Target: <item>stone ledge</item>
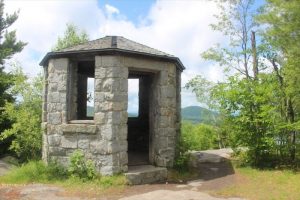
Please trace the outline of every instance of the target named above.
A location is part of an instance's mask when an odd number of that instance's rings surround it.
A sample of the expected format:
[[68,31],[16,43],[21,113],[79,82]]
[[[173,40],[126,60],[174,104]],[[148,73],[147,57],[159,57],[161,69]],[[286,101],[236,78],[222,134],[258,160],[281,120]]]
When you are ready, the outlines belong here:
[[61,124],[61,129],[64,134],[83,133],[81,134],[96,134],[97,132],[97,127],[96,125],[88,124],[63,124],[62,126]]
[[150,165],[140,165],[138,166],[129,166],[128,171],[129,172],[125,173],[125,176],[130,184],[134,185],[143,184],[155,183],[160,182],[164,182],[167,178],[167,169],[162,167],[157,167]]

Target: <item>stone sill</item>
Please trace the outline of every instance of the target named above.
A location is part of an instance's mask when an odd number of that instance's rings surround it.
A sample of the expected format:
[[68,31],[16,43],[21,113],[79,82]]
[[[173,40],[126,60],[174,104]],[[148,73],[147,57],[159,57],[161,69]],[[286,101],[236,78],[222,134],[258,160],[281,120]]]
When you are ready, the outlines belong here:
[[[96,134],[97,132],[97,126],[92,123],[76,123],[72,124],[65,124],[61,125],[62,132],[65,134],[74,134],[78,133],[83,134]],[[76,120],[75,120],[71,122],[78,121]],[[83,121],[87,121],[89,120],[85,120]],[[91,121],[93,121],[92,119]]]
[[70,119],[69,124],[94,124],[94,120],[71,120]]

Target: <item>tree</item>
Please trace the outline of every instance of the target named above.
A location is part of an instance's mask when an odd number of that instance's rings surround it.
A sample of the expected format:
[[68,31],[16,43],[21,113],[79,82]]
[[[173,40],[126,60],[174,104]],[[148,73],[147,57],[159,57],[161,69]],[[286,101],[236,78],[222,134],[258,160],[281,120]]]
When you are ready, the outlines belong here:
[[[8,28],[17,20],[18,16],[18,12],[14,12],[13,14],[9,15],[4,13],[4,4],[3,0],[0,0],[0,136],[4,130],[10,127],[12,122],[8,118],[4,113],[4,109],[6,102],[13,102],[14,100],[11,94],[8,93],[8,89],[13,85],[13,80],[12,82],[13,77],[12,75],[4,71],[5,61],[10,58],[16,53],[20,52],[26,44],[20,41],[17,41],[16,36],[16,31],[8,31]],[[0,142],[1,147],[0,154],[3,154],[6,150],[10,142],[9,138],[8,140]]]
[[32,159],[36,159],[40,158],[41,154],[42,139],[41,134],[41,118],[42,112],[41,108],[42,100],[42,88],[43,78],[40,74],[32,80],[28,79],[19,66],[15,66],[14,70],[12,72],[14,79],[13,87],[10,89],[10,93],[19,98],[20,100],[14,103],[10,102],[6,103],[4,113],[10,120],[14,122],[10,128],[3,131],[0,140],[3,140],[7,138],[13,138],[12,144],[9,147],[11,151],[15,152],[20,159],[20,161],[26,161]]
[[[295,85],[289,84],[288,72],[293,70],[295,78],[291,80],[299,80],[299,74],[295,72],[296,64],[290,70],[285,62],[289,63],[289,59],[286,55],[285,51],[279,52],[276,44],[272,44],[272,41],[276,40],[274,33],[266,31],[262,36],[255,34],[261,31],[254,19],[255,10],[253,0],[220,0],[219,5],[222,11],[217,17],[219,23],[212,25],[213,30],[221,31],[226,36],[228,36],[229,42],[223,48],[219,45],[210,49],[202,54],[202,58],[217,62],[219,65],[224,67],[224,71],[227,77],[227,81],[216,83],[211,83],[198,76],[193,79],[185,86],[194,90],[199,100],[206,100],[212,108],[218,111],[224,120],[225,130],[230,130],[231,144],[234,147],[247,147],[247,158],[253,166],[260,166],[266,164],[272,164],[272,162],[264,162],[268,160],[276,161],[280,158],[282,162],[286,162],[290,154],[291,161],[295,160],[296,152],[295,143],[296,127],[298,126],[299,118],[295,118],[295,105],[300,102],[294,97],[300,94],[296,92]],[[279,12],[277,9],[274,14],[279,18],[285,18],[289,22],[293,19],[297,19],[294,24],[296,33],[285,34],[285,37],[292,37],[298,34],[297,24],[299,21],[297,17],[285,17],[284,12]],[[275,17],[270,17],[262,16],[261,20],[277,18]],[[295,55],[299,55],[298,51],[291,50]],[[282,43],[282,47],[286,47],[289,43]],[[276,27],[281,27],[282,20]],[[279,3],[279,1],[273,0],[270,1]],[[296,46],[291,49],[296,49],[300,46]],[[284,59],[279,59],[282,54]],[[266,60],[271,60],[269,65]],[[292,56],[299,59],[299,56]],[[299,6],[294,11],[298,11]]]
[[[10,75],[11,75],[12,87],[6,92],[13,98],[17,98],[17,102],[8,102],[5,104],[3,113],[7,119],[13,122],[10,128],[5,129],[0,137],[0,141],[4,141],[8,138],[12,138],[12,142],[8,148],[17,155],[21,162],[22,162],[34,159],[40,159],[41,155],[42,139],[41,125],[42,109],[42,99],[43,79],[43,75],[37,75],[35,78],[31,79],[26,76],[19,65],[15,65]],[[75,45],[82,41],[85,41],[87,37],[86,34],[80,35],[74,25],[67,25],[67,29],[63,38],[64,39],[59,38],[56,47],[57,50]]]
[[71,24],[67,24],[66,26],[67,26],[63,37],[58,37],[57,43],[56,44],[53,49],[54,51],[58,51],[63,49],[69,47],[82,43],[86,42],[90,39],[89,38],[86,32],[84,31],[79,32],[78,28],[75,25]]
[[300,116],[300,90],[299,86],[300,84],[300,53],[299,49],[300,45],[300,34],[299,30],[300,24],[300,0],[283,0],[267,0],[267,4],[263,8],[261,13],[258,17],[258,21],[266,26],[266,28],[263,34],[266,41],[273,49],[273,55],[265,55],[272,65],[277,76],[283,95],[281,109],[281,115],[286,123],[282,130],[289,134],[290,154],[292,160],[294,161],[296,157],[296,133],[299,132]]

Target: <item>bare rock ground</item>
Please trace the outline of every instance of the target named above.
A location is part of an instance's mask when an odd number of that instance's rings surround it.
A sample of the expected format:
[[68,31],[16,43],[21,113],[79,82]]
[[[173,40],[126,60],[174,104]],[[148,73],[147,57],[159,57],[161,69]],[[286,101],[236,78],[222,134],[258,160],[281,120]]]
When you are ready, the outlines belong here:
[[[223,150],[213,150],[197,152],[193,152],[193,156],[194,156],[192,164],[195,170],[199,171],[200,175],[199,179],[182,184],[155,184],[147,185],[127,186],[123,189],[119,191],[113,190],[103,193],[105,194],[88,197],[83,193],[81,196],[81,191],[77,191],[76,194],[68,192],[63,188],[56,186],[41,184],[13,185],[0,185],[0,200],[41,200],[39,199],[48,200],[75,200],[84,199],[107,200],[175,200],[173,199],[182,200],[241,200],[241,198],[222,198],[209,195],[208,192],[218,190],[231,185],[236,181],[236,175],[232,166],[228,159],[232,150],[221,149]],[[5,163],[0,161],[0,175],[7,172],[10,168]]]

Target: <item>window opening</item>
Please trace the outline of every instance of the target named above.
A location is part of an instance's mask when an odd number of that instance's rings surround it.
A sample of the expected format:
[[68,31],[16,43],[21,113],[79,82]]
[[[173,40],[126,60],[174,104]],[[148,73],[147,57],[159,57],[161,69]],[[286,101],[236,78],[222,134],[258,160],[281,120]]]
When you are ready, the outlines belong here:
[[128,79],[128,107],[127,111],[128,113],[128,117],[138,117],[139,115],[139,79],[135,79],[137,78],[133,79]]
[[94,115],[94,78],[88,77],[87,80],[87,98],[86,107],[87,105],[86,116],[89,117],[93,117]]

